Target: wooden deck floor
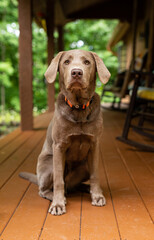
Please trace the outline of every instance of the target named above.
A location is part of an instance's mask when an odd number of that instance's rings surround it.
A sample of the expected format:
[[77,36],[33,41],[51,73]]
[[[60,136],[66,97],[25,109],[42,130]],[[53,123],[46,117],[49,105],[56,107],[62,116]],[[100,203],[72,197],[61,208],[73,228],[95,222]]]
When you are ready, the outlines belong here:
[[[0,141],[0,233],[1,235],[0,240],[34,240],[38,239],[43,240],[130,240],[150,240],[154,239],[154,228],[153,224],[154,212],[154,154],[136,151],[132,148],[114,139],[116,136],[120,135],[125,115],[122,113],[110,111],[104,111],[104,143],[102,147],[103,151],[103,162],[102,183],[104,194],[107,200],[107,205],[101,208],[91,206],[89,194],[76,193],[67,197],[67,213],[62,216],[53,216],[48,213],[50,202],[38,196],[38,187],[18,177],[19,171],[26,171],[35,172],[36,162],[44,140],[47,126],[51,118],[51,115],[45,114],[35,119],[35,131],[22,132],[18,129]],[[138,135],[132,132],[130,137],[141,139]]]

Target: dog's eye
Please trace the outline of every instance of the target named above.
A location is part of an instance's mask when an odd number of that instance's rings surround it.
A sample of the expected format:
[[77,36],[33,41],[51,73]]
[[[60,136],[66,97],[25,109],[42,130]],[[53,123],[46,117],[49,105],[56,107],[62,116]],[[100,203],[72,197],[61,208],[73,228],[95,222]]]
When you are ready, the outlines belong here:
[[91,63],[87,60],[85,60],[84,63],[85,65],[89,65]]
[[65,60],[64,63],[66,65],[67,65],[71,62],[69,60]]

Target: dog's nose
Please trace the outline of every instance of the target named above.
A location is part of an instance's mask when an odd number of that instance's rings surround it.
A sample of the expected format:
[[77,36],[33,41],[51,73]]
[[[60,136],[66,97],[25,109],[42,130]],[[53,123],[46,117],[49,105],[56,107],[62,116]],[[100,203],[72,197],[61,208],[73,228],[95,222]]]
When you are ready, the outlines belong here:
[[76,78],[81,79],[82,78],[83,72],[81,69],[72,69],[71,74],[71,75],[74,79],[78,79]]

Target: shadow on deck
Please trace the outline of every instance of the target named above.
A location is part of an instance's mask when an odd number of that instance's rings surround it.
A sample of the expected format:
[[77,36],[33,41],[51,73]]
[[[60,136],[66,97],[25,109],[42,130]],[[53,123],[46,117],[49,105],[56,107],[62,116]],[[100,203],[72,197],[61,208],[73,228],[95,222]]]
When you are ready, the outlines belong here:
[[[104,111],[104,142],[102,147],[103,151],[103,161],[102,184],[105,196],[107,200],[107,205],[101,208],[91,206],[90,197],[88,194],[84,194],[76,193],[68,196],[67,201],[67,212],[64,216],[55,217],[48,213],[50,202],[38,196],[38,187],[18,177],[19,172],[24,171],[35,172],[37,159],[42,147],[46,132],[46,128],[51,118],[51,114],[44,114],[35,119],[35,128],[38,130],[22,132],[18,129],[13,132],[4,138],[0,140],[0,226],[1,240],[33,240],[37,239],[46,240],[79,240],[143,240],[152,240],[154,235],[153,221],[154,213],[154,179],[153,175],[154,165],[154,153],[136,151],[133,147],[128,146],[116,140],[115,137],[121,134],[125,114],[111,111]],[[131,138],[141,138],[135,132],[131,132]]]

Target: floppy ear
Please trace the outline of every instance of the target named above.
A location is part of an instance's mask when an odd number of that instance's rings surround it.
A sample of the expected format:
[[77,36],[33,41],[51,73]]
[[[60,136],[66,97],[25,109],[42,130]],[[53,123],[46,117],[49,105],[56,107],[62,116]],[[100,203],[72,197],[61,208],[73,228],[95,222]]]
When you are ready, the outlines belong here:
[[49,83],[53,83],[55,81],[58,69],[60,59],[63,53],[63,51],[61,52],[59,52],[55,58],[53,58],[47,70],[44,75],[45,75],[45,77]]
[[91,52],[95,60],[96,64],[96,66],[99,78],[102,83],[105,84],[107,83],[111,75],[110,72],[109,72],[101,58],[95,53],[93,52]]

